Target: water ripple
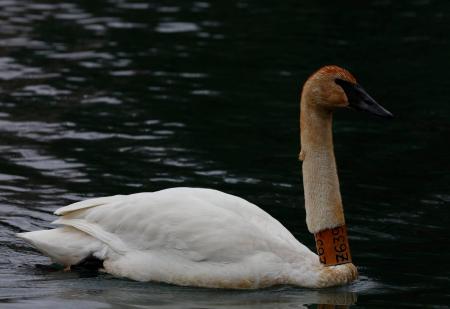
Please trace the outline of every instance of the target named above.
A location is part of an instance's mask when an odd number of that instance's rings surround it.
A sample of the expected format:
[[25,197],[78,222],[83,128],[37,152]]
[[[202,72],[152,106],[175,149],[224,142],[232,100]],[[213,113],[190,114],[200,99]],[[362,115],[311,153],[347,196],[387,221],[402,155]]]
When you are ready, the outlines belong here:
[[193,23],[185,22],[162,22],[156,27],[155,31],[162,33],[173,33],[192,32],[198,31],[200,30],[199,26]]
[[84,140],[100,140],[113,139],[138,140],[154,140],[163,138],[164,135],[172,134],[171,131],[158,131],[154,134],[146,133],[145,135],[121,133],[110,133],[90,131],[76,131],[69,128],[74,125],[70,123],[47,123],[32,121],[18,121],[0,120],[0,132],[8,132],[20,137],[24,137],[43,142],[47,142],[55,140],[73,139]]
[[43,71],[39,68],[34,67],[30,67],[17,63],[13,58],[7,57],[0,57],[0,80],[16,80],[20,78],[25,78],[38,77]]

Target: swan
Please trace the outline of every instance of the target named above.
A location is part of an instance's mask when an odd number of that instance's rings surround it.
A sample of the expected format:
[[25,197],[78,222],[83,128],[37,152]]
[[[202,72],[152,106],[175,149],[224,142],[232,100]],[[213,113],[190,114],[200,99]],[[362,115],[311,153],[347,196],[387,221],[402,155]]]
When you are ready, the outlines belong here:
[[346,107],[367,111],[382,117],[392,117],[391,113],[382,107],[371,98],[347,70],[334,65],[322,67],[308,78],[302,89],[300,122],[301,140],[300,158],[302,165],[307,228],[315,236],[317,255],[298,241],[281,223],[257,206],[241,198],[212,189],[180,187],[151,192],[95,198],[82,201],[57,209],[54,213],[60,217],[52,223],[61,226],[54,229],[20,233],[16,235],[56,262],[64,265],[66,270],[91,256],[103,261],[102,271],[120,277],[141,281],[152,281],[187,286],[236,289],[254,289],[283,284],[312,288],[321,288],[346,284],[358,278],[358,272],[351,259],[335,161],[332,137],[332,113],[335,108]]

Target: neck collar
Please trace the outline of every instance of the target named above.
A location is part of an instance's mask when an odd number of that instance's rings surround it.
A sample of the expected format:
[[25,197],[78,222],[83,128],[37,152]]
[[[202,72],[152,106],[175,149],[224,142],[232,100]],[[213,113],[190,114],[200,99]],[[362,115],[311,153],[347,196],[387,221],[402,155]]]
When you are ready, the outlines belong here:
[[344,264],[352,262],[349,245],[347,233],[347,228],[345,224],[340,226],[333,228],[322,230],[314,234],[315,239],[316,243],[317,253],[319,257],[320,262],[326,266],[330,266]]

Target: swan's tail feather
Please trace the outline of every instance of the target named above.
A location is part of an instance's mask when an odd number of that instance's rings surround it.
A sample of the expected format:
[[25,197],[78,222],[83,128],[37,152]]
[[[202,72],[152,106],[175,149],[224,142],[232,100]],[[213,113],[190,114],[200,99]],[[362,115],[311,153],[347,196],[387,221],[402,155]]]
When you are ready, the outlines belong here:
[[41,252],[49,257],[57,263],[68,266],[77,264],[89,257],[94,255],[100,259],[104,258],[106,249],[104,244],[87,234],[72,227],[66,226],[60,228],[21,233],[16,234],[18,237],[23,239]]

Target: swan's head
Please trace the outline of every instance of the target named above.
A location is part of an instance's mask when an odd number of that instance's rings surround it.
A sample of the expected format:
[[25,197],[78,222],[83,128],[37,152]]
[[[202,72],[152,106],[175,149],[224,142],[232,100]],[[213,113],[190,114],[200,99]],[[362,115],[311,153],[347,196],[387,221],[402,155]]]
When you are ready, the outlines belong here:
[[346,70],[337,66],[332,65],[323,67],[311,75],[303,87],[303,94],[309,97],[305,100],[310,104],[327,109],[332,109],[342,107],[347,107],[368,112],[382,117],[391,118],[393,115],[374,100],[357,82],[354,76]]

